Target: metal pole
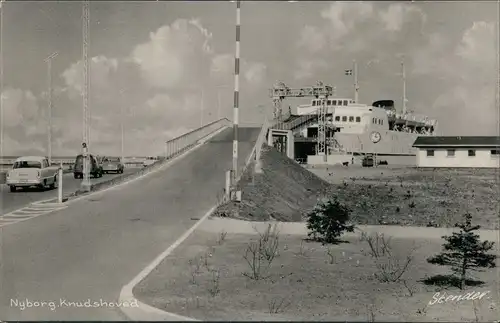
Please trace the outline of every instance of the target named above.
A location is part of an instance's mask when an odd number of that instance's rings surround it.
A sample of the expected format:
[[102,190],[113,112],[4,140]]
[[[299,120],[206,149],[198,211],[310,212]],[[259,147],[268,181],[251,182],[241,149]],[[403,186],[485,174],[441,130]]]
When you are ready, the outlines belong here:
[[63,183],[63,165],[62,160],[60,163],[60,167],[58,173],[58,203],[62,203],[62,197],[63,187],[62,189]]
[[236,11],[236,37],[235,60],[235,67],[234,90],[234,98],[233,121],[233,136],[234,134],[233,143],[233,166],[232,164],[233,172],[233,183],[236,184],[235,182],[237,177],[238,169],[238,127],[239,119],[238,121],[239,95],[239,81],[240,59],[240,28],[241,18],[240,14],[241,0],[236,1],[237,6]]
[[217,120],[220,120],[221,116],[220,117],[221,111],[221,102],[220,91],[221,90],[217,89],[217,95],[218,105],[217,116]]
[[51,139],[52,135],[52,111],[53,107],[52,100],[52,59],[58,55],[58,51],[53,53],[44,60],[47,62],[48,84],[48,94],[47,92],[48,98],[48,127],[47,131],[48,137],[48,157],[49,165],[53,164],[52,163],[52,143]]
[[123,100],[121,100],[120,109],[120,119],[121,137],[121,160],[123,164],[124,158],[124,121],[123,104]]
[[401,66],[402,70],[403,88],[403,96],[402,101],[403,99],[402,106],[402,111],[403,117],[406,113],[406,100],[407,102],[406,95],[406,77],[404,60],[404,56],[402,57]]
[[203,121],[204,105],[204,90],[202,86],[201,92],[201,96],[200,113],[200,127],[203,127]]
[[4,126],[3,128],[4,121],[3,110],[3,74],[4,70],[3,65],[3,23],[4,0],[0,0],[0,156],[4,156],[2,147],[3,147],[3,132]]
[[354,83],[354,92],[355,90],[354,101],[356,103],[358,103],[358,98],[359,92],[358,94],[359,89],[358,84],[358,69],[356,61],[357,60],[353,60],[353,65]]
[[82,21],[83,45],[83,78],[84,82],[83,91],[83,142],[86,143],[86,147],[83,149],[84,159],[84,163],[83,168],[84,174],[82,183],[82,187],[86,190],[90,189],[89,168],[89,158],[88,154],[89,146],[89,131],[88,126],[89,109],[88,105],[89,85],[89,71],[88,46],[89,41],[88,37],[89,27],[89,11],[88,7],[89,5],[88,1],[83,1],[83,17]]

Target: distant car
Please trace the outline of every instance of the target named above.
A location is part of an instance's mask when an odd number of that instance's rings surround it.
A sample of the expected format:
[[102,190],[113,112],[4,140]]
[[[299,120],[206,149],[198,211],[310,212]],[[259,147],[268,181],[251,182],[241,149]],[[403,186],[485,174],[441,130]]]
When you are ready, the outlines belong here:
[[6,175],[6,183],[9,187],[11,192],[15,192],[18,187],[27,187],[36,186],[40,188],[44,188],[48,186],[51,188],[55,188],[57,184],[58,178],[57,179],[59,167],[57,166],[50,166],[47,158],[38,156],[24,156],[15,160],[11,170],[8,171]]
[[124,171],[124,165],[122,162],[121,158],[117,157],[104,157],[102,160],[103,173],[108,173],[112,172],[119,173],[123,173]]
[[362,161],[362,167],[373,167],[374,165],[374,160],[373,156],[365,156]]
[[152,165],[158,161],[158,158],[156,157],[147,157],[145,161],[143,163],[143,167],[146,167]]
[[[92,176],[96,178],[104,176],[103,175],[103,169],[96,158],[92,155],[88,155],[89,161],[89,165],[90,169],[89,170],[90,176]],[[84,178],[83,177],[84,156],[81,154],[76,157],[73,169],[74,178],[76,179],[80,178]]]

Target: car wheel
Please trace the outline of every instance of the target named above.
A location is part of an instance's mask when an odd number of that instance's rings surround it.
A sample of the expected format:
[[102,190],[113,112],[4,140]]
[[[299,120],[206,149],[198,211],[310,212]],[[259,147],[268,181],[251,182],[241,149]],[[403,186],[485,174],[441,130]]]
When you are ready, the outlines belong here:
[[56,174],[54,177],[53,183],[51,185],[50,183],[50,188],[53,189],[55,189],[57,186],[57,179],[58,181],[57,176]]
[[10,186],[10,192],[16,192],[17,189],[16,186]]

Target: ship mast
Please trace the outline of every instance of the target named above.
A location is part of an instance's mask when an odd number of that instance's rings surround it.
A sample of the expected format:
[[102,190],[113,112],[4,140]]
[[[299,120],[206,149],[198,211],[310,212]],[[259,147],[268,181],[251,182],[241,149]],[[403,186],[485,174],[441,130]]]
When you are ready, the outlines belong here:
[[358,72],[356,60],[353,60],[353,65],[354,83],[354,102],[357,103],[358,103],[359,90],[358,81]]
[[405,115],[407,111],[406,105],[407,101],[406,92],[406,77],[404,60],[404,56],[402,56],[401,64],[402,72],[403,88],[402,107],[402,114]]

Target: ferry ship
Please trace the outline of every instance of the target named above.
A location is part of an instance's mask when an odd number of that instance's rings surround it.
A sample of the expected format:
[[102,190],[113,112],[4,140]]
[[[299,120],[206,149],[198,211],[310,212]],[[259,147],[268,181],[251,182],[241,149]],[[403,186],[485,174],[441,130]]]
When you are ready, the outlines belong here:
[[[424,115],[419,115],[412,112],[398,113],[395,108],[393,100],[379,100],[370,105],[355,103],[354,99],[344,98],[328,98],[326,106],[327,136],[327,155],[330,163],[351,162],[353,158],[362,157],[367,154],[372,154],[380,160],[385,160],[389,163],[411,164],[415,162],[416,150],[412,146],[418,136],[435,136],[437,129],[437,121],[431,119]],[[300,143],[314,142],[318,135],[318,122],[314,121],[295,130],[295,155],[299,158],[305,158],[305,153],[309,155],[307,163],[322,163],[311,157],[312,149],[300,149]],[[316,120],[317,110],[321,104],[320,99],[313,99],[310,104],[297,106],[297,116],[289,116],[288,121],[307,117]],[[315,150],[314,155],[318,156]]]
[[[415,163],[416,151],[412,146],[418,136],[436,136],[438,122],[425,115],[420,115],[406,109],[406,82],[403,61],[402,65],[403,87],[403,106],[401,111],[397,111],[393,100],[377,100],[370,105],[357,103],[358,91],[356,64],[354,61],[355,87],[354,99],[330,96],[325,99],[313,98],[309,104],[297,106],[297,114],[285,116],[280,128],[294,131],[294,155],[296,160],[313,164],[359,163],[365,155],[372,155],[379,161],[384,160],[391,164],[401,164],[406,165]],[[318,111],[321,107],[326,117],[326,153],[318,153],[317,141],[318,133]]]

